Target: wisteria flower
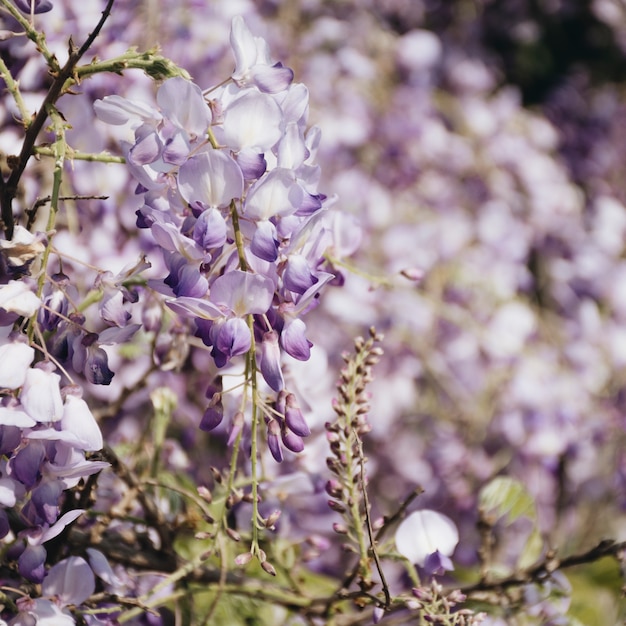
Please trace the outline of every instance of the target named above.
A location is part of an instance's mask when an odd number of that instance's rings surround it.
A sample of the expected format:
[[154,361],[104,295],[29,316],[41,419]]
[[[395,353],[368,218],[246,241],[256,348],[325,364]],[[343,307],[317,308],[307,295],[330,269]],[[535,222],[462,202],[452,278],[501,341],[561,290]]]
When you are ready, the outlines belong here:
[[431,566],[433,573],[439,573],[441,569],[453,569],[450,558],[460,538],[455,524],[447,516],[432,510],[425,509],[412,513],[400,523],[395,535],[396,550],[410,562],[422,567]]

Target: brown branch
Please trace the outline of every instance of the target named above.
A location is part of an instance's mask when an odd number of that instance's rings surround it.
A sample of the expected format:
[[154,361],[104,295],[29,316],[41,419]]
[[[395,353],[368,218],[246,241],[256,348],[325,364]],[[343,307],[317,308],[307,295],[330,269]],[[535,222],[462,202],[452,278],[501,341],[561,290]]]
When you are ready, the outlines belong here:
[[608,556],[620,559],[626,551],[626,542],[617,542],[613,540],[602,540],[599,544],[587,551],[579,554],[572,555],[563,559],[558,559],[554,553],[548,555],[538,564],[521,572],[499,580],[489,581],[481,581],[460,590],[468,596],[482,592],[500,590],[512,587],[541,582],[549,578],[555,571],[569,568],[583,564],[591,563]]
[[12,239],[14,230],[14,221],[12,203],[17,193],[18,185],[28,162],[33,153],[36,140],[48,117],[48,111],[50,106],[54,105],[63,92],[66,82],[73,77],[76,65],[92,44],[100,32],[110,14],[114,0],[108,0],[107,4],[97,25],[80,48],[76,50],[71,40],[69,44],[70,50],[69,58],[63,67],[54,75],[54,79],[39,110],[26,131],[20,155],[11,159],[11,173],[6,181],[0,177],[0,213],[7,240]]

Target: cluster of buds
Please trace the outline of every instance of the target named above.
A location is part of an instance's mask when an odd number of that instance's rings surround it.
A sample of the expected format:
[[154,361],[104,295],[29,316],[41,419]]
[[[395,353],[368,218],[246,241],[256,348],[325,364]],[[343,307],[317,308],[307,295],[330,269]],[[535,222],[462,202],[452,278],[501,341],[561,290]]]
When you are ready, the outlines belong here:
[[382,349],[376,344],[383,339],[372,327],[367,340],[361,337],[356,338],[354,354],[343,354],[345,365],[342,369],[338,386],[339,396],[332,405],[338,418],[332,423],[326,423],[326,431],[332,456],[327,458],[327,466],[334,476],[326,482],[326,491],[330,497],[327,505],[342,516],[343,522],[332,525],[336,533],[346,536],[349,541],[344,544],[344,550],[360,554],[359,582],[365,590],[372,586],[370,566],[370,541],[364,529],[374,530],[370,520],[366,489],[365,460],[362,448],[361,436],[371,431],[368,421],[369,405],[367,386],[372,380],[372,369],[382,354]]

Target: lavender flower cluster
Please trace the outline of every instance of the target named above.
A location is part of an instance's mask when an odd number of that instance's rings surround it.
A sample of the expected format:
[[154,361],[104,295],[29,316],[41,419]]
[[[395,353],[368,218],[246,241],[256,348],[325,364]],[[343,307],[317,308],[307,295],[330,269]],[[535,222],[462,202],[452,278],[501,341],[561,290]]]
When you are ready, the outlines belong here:
[[[5,240],[0,240],[0,501],[2,624],[167,624],[183,613],[199,623],[327,623],[338,613],[347,622],[482,624],[618,622],[626,617],[617,600],[623,568],[625,333],[623,127],[626,111],[617,73],[624,55],[622,7],[614,0],[478,6],[422,0],[268,2],[171,0],[133,3],[1,0],[0,171]],[[57,100],[44,100],[81,36],[93,31],[103,8],[110,13],[85,58],[68,73]],[[26,137],[39,110],[48,111],[50,128],[40,128],[12,201],[14,228],[8,228],[6,201]],[[384,333],[384,352],[366,361],[340,359],[351,338],[372,325]],[[594,73],[602,59],[585,59],[582,50],[610,52],[606,74]],[[579,30],[580,50],[557,36],[568,25]],[[343,212],[336,211],[320,189],[338,191]],[[156,43],[195,79],[152,48]],[[473,613],[475,599],[489,616]],[[292,68],[274,62],[269,49]]]
[[[202,91],[196,84],[177,76],[166,81],[157,89],[157,109],[113,95],[95,102],[98,118],[112,124],[129,124],[134,131],[135,143],[125,145],[125,156],[144,202],[137,212],[137,227],[148,229],[162,253],[168,275],[161,281],[151,281],[150,286],[166,296],[169,309],[195,322],[196,334],[209,347],[216,366],[221,368],[258,345],[259,370],[270,389],[277,394],[276,413],[267,417],[269,446],[277,461],[283,458],[276,436],[280,433],[284,446],[297,453],[303,449],[302,438],[310,433],[292,393],[287,393],[281,366],[281,351],[298,360],[309,360],[311,346],[302,316],[316,306],[321,290],[334,278],[324,255],[333,245],[333,216],[327,212],[331,203],[317,189],[321,169],[314,162],[320,134],[316,127],[307,129],[308,91],[303,84],[293,82],[293,72],[279,63],[272,63],[266,41],[253,36],[241,18],[233,18],[231,42],[237,65],[227,84]],[[220,392],[215,390],[201,425],[207,431],[219,426],[223,416]]]

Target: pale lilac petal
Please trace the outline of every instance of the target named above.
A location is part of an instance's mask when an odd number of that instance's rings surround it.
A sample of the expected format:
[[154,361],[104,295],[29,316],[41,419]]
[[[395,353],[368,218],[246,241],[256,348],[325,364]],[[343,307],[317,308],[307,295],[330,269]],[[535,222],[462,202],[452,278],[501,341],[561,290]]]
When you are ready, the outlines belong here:
[[178,185],[180,193],[184,200],[193,206],[216,207],[227,207],[233,198],[240,198],[243,192],[243,176],[240,168],[232,158],[220,150],[211,150],[197,154],[186,161],[180,168],[178,178]]
[[[22,342],[12,342],[0,346],[0,388],[12,389],[16,389],[24,384],[27,372],[34,358],[34,349]],[[0,424],[5,423],[2,418],[2,411],[5,409],[0,409]],[[11,419],[8,415],[5,419]]]
[[446,556],[451,556],[459,540],[459,535],[456,526],[447,516],[431,510],[421,510],[412,513],[404,520],[400,524],[396,532],[395,539],[396,547],[399,553],[413,563],[424,566],[427,557],[437,551]]
[[77,519],[86,510],[80,509],[73,509],[59,518],[55,524],[46,530],[44,532],[39,539],[38,543],[44,543],[59,535],[66,527]]
[[115,574],[106,557],[102,552],[93,548],[87,548],[86,550],[91,568],[96,575],[107,584],[113,586],[117,586],[122,584],[121,579]]
[[12,312],[24,317],[30,317],[38,311],[41,305],[41,301],[29,288],[27,284],[21,281],[10,281],[5,285],[0,286],[0,307],[8,312]]
[[198,298],[186,297],[180,297],[175,300],[171,300],[166,303],[169,308],[178,314],[188,317],[196,317],[201,319],[210,320],[218,319],[224,316],[223,310],[212,303]]
[[[67,610],[60,607],[52,601],[41,598],[35,598],[33,602],[32,608],[29,608],[28,615],[33,617],[34,622],[11,622],[11,626],[41,626],[75,626],[76,622],[73,616]],[[20,614],[20,617],[24,614]]]
[[8,508],[15,506],[16,502],[16,495],[15,491],[16,487],[16,483],[13,479],[9,478],[0,478],[0,506]]
[[246,199],[244,211],[245,216],[254,220],[268,220],[272,217],[288,215],[297,211],[303,200],[303,190],[296,181],[292,171],[284,168],[276,168],[257,181],[250,190]]
[[307,361],[310,357],[310,350],[313,344],[306,338],[306,324],[299,318],[287,320],[281,334],[280,339],[283,349],[292,357],[302,361]]
[[209,285],[208,281],[204,275],[195,267],[191,265],[184,264],[178,274],[176,284],[171,285],[176,296],[181,296],[199,298],[203,296],[207,293]]
[[280,104],[283,114],[285,124],[296,124],[299,122],[306,122],[309,102],[309,92],[307,87],[302,83],[292,83],[289,88]]
[[266,220],[257,222],[257,227],[252,238],[250,245],[250,250],[253,254],[261,259],[272,263],[277,259],[278,255],[279,242],[275,225],[271,222]]
[[122,125],[130,121],[139,124],[147,120],[160,117],[156,111],[148,105],[140,102],[134,102],[126,99],[118,95],[110,95],[94,102],[94,109],[98,118],[106,123],[114,125]]
[[141,327],[141,324],[130,324],[122,328],[114,327],[108,328],[99,333],[97,343],[100,345],[105,345],[122,344],[128,342]]
[[61,424],[63,430],[68,431],[74,435],[76,439],[76,444],[81,449],[87,451],[96,451],[102,449],[103,445],[103,438],[99,427],[86,402],[81,398],[72,395],[68,395],[65,402]]
[[280,360],[280,350],[276,331],[269,331],[264,334],[261,346],[260,370],[263,377],[267,383],[274,391],[279,392],[284,388],[284,382]]
[[274,293],[274,286],[272,280],[262,275],[238,270],[233,270],[216,279],[211,286],[210,295],[211,301],[218,305],[227,306],[236,316],[241,317],[248,314],[263,314],[267,312],[271,305]]
[[195,84],[181,77],[174,77],[165,81],[159,88],[157,92],[157,102],[165,117],[179,127],[196,136],[201,136],[205,134],[212,120],[211,110],[205,101],[200,88]]
[[298,169],[309,155],[305,145],[302,131],[296,124],[289,124],[286,129],[285,132],[278,145],[277,153],[278,161],[278,166],[290,169]]
[[198,246],[194,240],[184,236],[174,224],[161,222],[156,222],[151,225],[151,232],[157,244],[168,251],[176,252],[188,259],[193,260],[201,260],[204,255],[203,250]]
[[61,376],[37,367],[27,370],[24,383],[19,398],[26,413],[38,422],[53,422],[61,419],[63,412],[63,404],[59,386]]
[[160,156],[162,149],[162,144],[156,132],[152,129],[148,127],[147,132],[140,133],[135,144],[131,149],[128,156],[130,163],[139,166],[150,164],[157,160]]
[[230,44],[234,54],[236,63],[235,70],[232,75],[235,80],[240,80],[244,78],[250,69],[257,62],[257,46],[254,37],[242,17],[238,15],[233,18],[231,26],[230,39]]
[[95,576],[89,565],[82,557],[70,556],[51,567],[42,585],[42,595],[56,598],[60,606],[79,605],[86,601],[95,592]]
[[258,64],[253,67],[249,73],[251,81],[263,92],[272,94],[281,92],[288,89],[294,78],[294,72],[290,68],[282,66],[282,64],[278,63],[273,65]]
[[223,127],[225,143],[230,148],[236,152],[245,148],[251,148],[261,153],[270,149],[278,142],[281,137],[282,112],[279,106],[272,97],[254,90],[249,90],[230,104],[224,112]]

